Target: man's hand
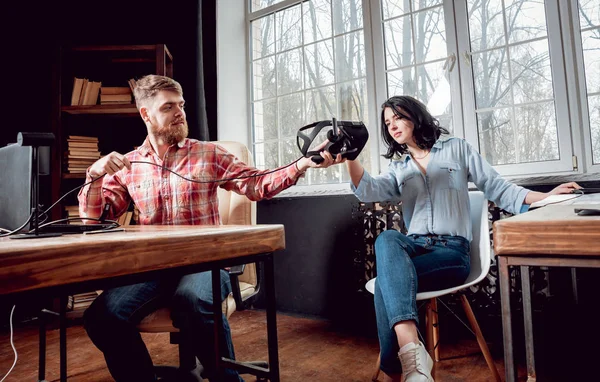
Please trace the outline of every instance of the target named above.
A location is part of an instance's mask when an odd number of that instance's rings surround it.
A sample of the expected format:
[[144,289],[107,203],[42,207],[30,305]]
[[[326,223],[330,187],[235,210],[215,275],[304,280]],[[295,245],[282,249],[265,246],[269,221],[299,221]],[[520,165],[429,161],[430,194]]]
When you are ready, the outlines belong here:
[[116,152],[112,152],[97,161],[91,166],[89,170],[89,174],[93,177],[97,177],[107,174],[111,175],[122,169],[124,167],[131,170],[131,164],[127,158],[123,155]]
[[554,188],[554,189],[547,193],[548,196],[552,195],[563,194],[571,193],[575,190],[583,188],[581,186],[574,182],[569,182],[560,185]]

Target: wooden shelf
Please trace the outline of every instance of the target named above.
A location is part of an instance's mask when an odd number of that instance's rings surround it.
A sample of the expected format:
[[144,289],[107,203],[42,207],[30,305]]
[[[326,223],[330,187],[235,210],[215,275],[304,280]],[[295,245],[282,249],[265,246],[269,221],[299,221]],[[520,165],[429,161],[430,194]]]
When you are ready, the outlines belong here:
[[90,105],[68,106],[63,106],[61,109],[64,113],[76,115],[81,114],[115,114],[113,115],[139,116],[139,113],[135,105],[136,104],[117,104],[113,105]]
[[79,174],[81,173],[63,173],[62,176],[63,179],[84,179],[86,178],[86,174],[85,173]]

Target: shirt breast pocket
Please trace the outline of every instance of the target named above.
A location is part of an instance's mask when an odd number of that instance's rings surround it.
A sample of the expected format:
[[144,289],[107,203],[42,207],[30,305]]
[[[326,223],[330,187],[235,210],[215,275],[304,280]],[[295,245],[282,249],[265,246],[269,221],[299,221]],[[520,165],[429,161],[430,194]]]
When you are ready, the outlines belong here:
[[402,176],[399,180],[399,193],[402,199],[406,199],[408,197],[412,194],[414,194],[415,188],[415,184],[414,184],[416,173],[409,173]]
[[462,170],[461,166],[457,163],[453,162],[444,162],[440,164],[440,178],[439,183],[442,189],[446,188],[453,189],[460,189],[464,183],[462,180]]

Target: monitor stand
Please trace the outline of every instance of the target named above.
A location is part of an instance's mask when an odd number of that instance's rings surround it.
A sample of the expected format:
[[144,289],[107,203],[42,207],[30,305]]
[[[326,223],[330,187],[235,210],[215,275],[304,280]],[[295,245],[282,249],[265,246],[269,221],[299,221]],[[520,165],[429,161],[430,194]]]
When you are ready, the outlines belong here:
[[10,236],[11,239],[30,239],[52,237],[62,236],[62,233],[39,233],[39,215],[40,211],[39,204],[39,159],[38,150],[42,142],[50,142],[54,140],[54,135],[50,133],[24,133],[22,132],[18,134],[18,142],[23,146],[32,146],[32,178],[31,182],[33,205],[32,214],[34,219],[33,224],[34,228],[28,233]]

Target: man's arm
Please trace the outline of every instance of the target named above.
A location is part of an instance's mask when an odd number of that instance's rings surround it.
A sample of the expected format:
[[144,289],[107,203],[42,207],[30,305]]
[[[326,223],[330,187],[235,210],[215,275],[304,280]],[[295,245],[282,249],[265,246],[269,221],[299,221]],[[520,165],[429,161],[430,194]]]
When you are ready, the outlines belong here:
[[128,206],[131,200],[126,188],[118,176],[118,172],[124,167],[130,169],[131,165],[126,157],[118,153],[113,152],[95,162],[86,172],[86,185],[80,191],[78,195],[80,217],[99,218],[106,204],[112,204],[107,217],[109,219],[113,219],[119,216]]

